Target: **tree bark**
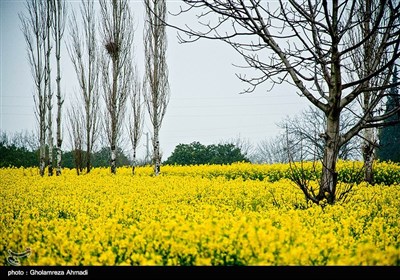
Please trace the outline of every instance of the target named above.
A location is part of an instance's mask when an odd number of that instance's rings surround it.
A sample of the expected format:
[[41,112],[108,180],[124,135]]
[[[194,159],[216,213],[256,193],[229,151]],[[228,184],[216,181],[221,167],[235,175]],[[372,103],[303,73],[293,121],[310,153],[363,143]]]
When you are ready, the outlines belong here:
[[166,17],[167,8],[164,0],[154,1],[156,0],[145,0],[146,12],[146,19],[144,39],[145,41],[145,69],[146,73],[145,84],[145,90],[144,94],[147,107],[153,127],[153,155],[154,173],[156,176],[160,173],[161,163],[161,157],[159,139],[159,132],[169,99],[169,95],[168,70],[166,60],[167,39],[165,29],[163,22]]
[[135,169],[137,164],[136,161],[137,160],[136,157],[136,150],[135,148],[133,152],[132,167],[132,175],[136,174],[135,173]]
[[57,124],[56,133],[56,139],[57,137],[56,146],[56,174],[57,176],[61,175],[62,171],[61,160],[62,162],[62,144],[63,140],[61,131],[62,117],[62,108],[63,102],[61,90],[61,69],[60,65],[61,57],[61,41],[63,34],[64,30],[65,12],[65,5],[60,1],[64,0],[55,0],[53,5],[54,17],[54,27],[56,60],[57,66],[57,75],[56,79],[57,87],[57,92],[56,96],[57,100],[57,109],[56,126]]
[[99,70],[96,28],[96,21],[94,9],[94,0],[82,0],[80,5],[82,28],[74,12],[72,12],[71,28],[70,29],[71,42],[68,46],[68,51],[76,73],[79,86],[79,93],[76,106],[81,107],[82,117],[82,124],[83,135],[86,145],[84,161],[84,165],[86,169],[86,173],[89,173],[92,167],[92,155],[95,144],[97,140],[98,132],[99,112]]
[[52,4],[50,0],[47,0],[46,5],[47,9],[46,14],[47,12],[47,18],[46,27],[47,37],[46,55],[45,59],[46,67],[45,82],[47,86],[48,104],[47,103],[48,121],[47,129],[48,133],[48,175],[51,176],[53,175],[53,125],[52,121],[53,105],[52,106],[53,93],[51,89],[51,48],[50,35],[52,24],[52,13],[51,8]]
[[154,150],[153,160],[154,164],[154,172],[155,176],[158,176],[160,174],[161,162],[160,150],[159,143],[159,132],[157,128],[154,132],[153,144]]
[[326,198],[329,204],[333,204],[335,200],[336,189],[337,179],[336,164],[339,151],[338,142],[338,138],[339,134],[337,129],[336,131],[334,127],[338,127],[338,120],[328,120],[328,130],[331,129],[331,132],[327,134],[326,144],[324,149],[324,153],[322,165],[322,175],[321,177],[319,194],[317,196],[317,200],[320,201]]
[[128,0],[120,1],[111,1],[101,0],[100,5],[102,16],[102,26],[104,45],[105,50],[102,62],[103,86],[103,92],[106,105],[106,130],[110,147],[111,156],[110,163],[111,173],[116,174],[116,169],[117,147],[123,119],[125,118],[126,106],[126,100],[130,93],[132,78],[132,73],[131,64],[133,48],[133,28],[130,8]]
[[364,172],[364,181],[365,181],[371,184],[373,183],[373,171],[374,153],[375,149],[374,142],[375,144],[374,128],[366,128],[364,131],[364,136],[365,138],[364,143],[362,148],[364,164],[365,171]]
[[116,153],[116,149],[115,145],[112,144],[111,147],[111,157],[110,164],[111,172],[112,174],[116,174],[116,157],[117,157]]

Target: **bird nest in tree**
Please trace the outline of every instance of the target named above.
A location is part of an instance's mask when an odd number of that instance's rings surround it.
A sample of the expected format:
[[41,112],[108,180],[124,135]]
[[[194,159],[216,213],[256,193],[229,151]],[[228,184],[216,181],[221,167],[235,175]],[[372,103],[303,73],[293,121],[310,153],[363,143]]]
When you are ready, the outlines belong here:
[[112,56],[114,56],[118,53],[119,49],[118,45],[114,42],[111,41],[107,43],[106,44],[105,46],[108,53],[109,54]]

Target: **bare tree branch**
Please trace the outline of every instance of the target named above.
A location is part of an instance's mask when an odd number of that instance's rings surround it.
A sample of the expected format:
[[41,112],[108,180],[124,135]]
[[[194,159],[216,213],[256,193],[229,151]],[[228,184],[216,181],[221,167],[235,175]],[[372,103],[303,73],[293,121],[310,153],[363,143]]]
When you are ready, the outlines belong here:
[[[322,163],[323,169],[320,181],[320,189],[314,201],[326,199],[330,204],[335,202],[337,177],[336,164],[341,147],[345,145],[362,130],[368,127],[382,125],[384,119],[400,111],[400,105],[389,112],[382,112],[379,108],[386,98],[387,90],[394,86],[390,80],[394,67],[398,62],[400,54],[400,2],[392,0],[368,0],[367,6],[364,1],[313,0],[245,1],[224,1],[184,0],[175,16],[196,14],[197,21],[190,25],[178,26],[161,19],[164,25],[178,30],[178,38],[181,43],[189,43],[201,39],[221,40],[236,50],[249,68],[258,72],[260,76],[237,75],[240,79],[250,85],[250,92],[260,84],[269,83],[272,89],[274,84],[287,83],[293,85],[316,107],[322,111],[326,120],[323,134],[324,138]],[[357,103],[360,96],[369,92],[369,102],[367,107],[355,109],[353,125],[344,132],[340,130],[343,112]],[[355,64],[354,56],[359,56],[373,43],[375,53]],[[368,71],[358,71],[361,63],[368,62]],[[368,22],[369,28],[363,28]],[[364,7],[369,7],[367,12]]]
[[101,64],[102,72],[102,77],[103,95],[106,106],[106,113],[105,124],[111,151],[111,172],[116,174],[116,166],[117,146],[126,109],[126,103],[131,90],[133,71],[132,67],[133,51],[133,43],[134,31],[131,11],[127,0],[117,1],[100,0],[103,52]]
[[82,135],[86,149],[85,158],[86,172],[89,173],[92,166],[91,161],[94,147],[98,139],[100,120],[99,107],[100,98],[99,75],[99,52],[97,42],[96,21],[94,5],[94,1],[82,0],[80,7],[81,22],[84,28],[79,28],[78,22],[80,22],[73,11],[70,22],[70,36],[71,40],[68,46],[68,51],[77,76],[79,87],[79,97],[76,106],[83,109],[83,122],[79,124],[84,126]]
[[39,148],[40,146],[39,163],[40,175],[43,176],[45,171],[46,161],[46,136],[47,122],[46,118],[47,112],[47,99],[46,74],[46,66],[45,62],[46,50],[46,42],[48,35],[46,27],[47,17],[46,2],[37,0],[27,0],[25,3],[25,8],[27,15],[20,13],[19,16],[21,23],[21,29],[24,36],[27,47],[27,51],[28,61],[31,67],[31,71],[35,86],[34,100],[35,104],[35,111],[39,125]]

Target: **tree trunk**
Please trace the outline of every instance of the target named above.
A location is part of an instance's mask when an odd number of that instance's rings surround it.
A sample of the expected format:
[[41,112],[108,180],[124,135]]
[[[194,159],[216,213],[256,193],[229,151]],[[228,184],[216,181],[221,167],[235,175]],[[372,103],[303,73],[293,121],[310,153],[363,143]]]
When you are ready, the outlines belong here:
[[[53,141],[52,130],[49,126],[48,141],[48,150],[49,148],[48,157],[48,176],[52,176],[53,174]],[[49,110],[49,114],[51,113]],[[51,119],[51,117],[48,118]],[[49,122],[50,124],[50,121]]]
[[[48,148],[48,176],[52,176],[53,174],[53,147],[52,120],[52,106],[51,101],[52,97],[50,93],[49,93],[48,102]],[[50,80],[48,88],[49,92],[50,92]]]
[[364,132],[364,138],[365,136],[364,144],[362,148],[364,164],[365,171],[364,172],[364,181],[365,181],[371,184],[373,183],[373,172],[374,150],[374,145],[375,141],[374,136],[374,129],[372,128],[366,128]]
[[[48,157],[48,175],[51,176],[53,175],[53,134],[52,126],[53,128],[52,121],[52,95],[51,91],[50,70],[50,63],[48,60],[47,64],[48,63],[47,67],[48,67],[47,73],[48,85],[48,128],[47,126],[48,132],[48,150],[49,148]],[[49,60],[50,58],[51,57],[46,58]]]
[[87,173],[90,173],[91,167],[91,150],[89,142],[87,145],[86,158],[86,169]]
[[40,153],[39,157],[40,157],[39,161],[40,175],[44,176],[45,172],[46,162],[46,121],[47,95],[45,90],[44,89],[42,94],[42,90],[39,86],[39,92],[42,97],[39,96],[39,105],[40,131]]
[[53,174],[53,143],[52,116],[52,101],[51,103],[52,97],[50,83],[50,73],[48,73],[48,80],[49,78],[48,85],[48,129],[48,157],[48,176],[52,176]]
[[87,145],[86,154],[86,165],[87,173],[89,173],[91,168],[91,138],[90,117],[89,113],[90,109],[89,110],[90,106],[89,102],[87,102],[85,107],[86,113],[86,141]]
[[[328,106],[325,112],[327,118],[326,125],[326,131],[324,137],[325,143],[322,167],[322,173],[319,192],[317,196],[317,200],[320,201],[325,198],[328,204],[332,204],[335,202],[336,196],[337,177],[336,166],[338,156],[341,145],[342,145],[340,131],[340,125],[341,105],[340,107],[342,89],[341,72],[341,64],[339,48],[339,40],[338,36],[332,36],[331,73],[331,88],[329,89]],[[338,17],[337,10],[334,6],[332,18],[332,23],[334,27],[337,27],[338,22],[337,21]],[[334,2],[333,5],[336,6],[338,2]]]
[[62,151],[61,147],[62,145],[61,124],[61,111],[63,102],[61,94],[61,88],[60,83],[61,79],[60,60],[60,43],[58,40],[56,43],[56,48],[57,70],[57,76],[56,80],[57,84],[57,116],[56,120],[57,124],[57,157],[56,170],[56,174],[57,176],[61,175],[61,169]]
[[[39,161],[40,169],[40,175],[44,177],[46,165],[46,121],[47,95],[45,89],[45,84],[42,86],[44,86],[43,92],[44,93],[40,92],[40,95],[44,96],[41,98],[39,95],[39,100],[40,128],[40,157]],[[41,91],[41,88],[39,88],[39,91]]]
[[[364,175],[364,180],[369,183],[372,183],[372,171],[374,156],[373,158],[374,150],[374,128],[366,128],[364,131],[364,144],[362,148],[362,151],[365,168]],[[375,44],[375,36],[371,36],[373,37],[365,43],[363,59],[363,67],[360,69],[367,73],[372,72],[371,58],[373,55],[374,50],[378,47]],[[367,38],[370,33],[371,17],[371,13],[373,1],[368,0],[364,2],[365,8],[365,12],[362,16],[364,19],[364,23],[362,27],[363,36]],[[363,93],[363,112],[371,118],[373,117],[373,113],[368,112],[372,98],[371,95],[375,93],[367,91]],[[369,83],[365,82],[364,84],[366,88],[370,87]]]
[[115,144],[112,144],[111,147],[111,163],[110,161],[111,172],[112,174],[116,174],[116,148]]
[[75,155],[74,153],[75,163],[76,171],[78,176],[80,175],[81,167],[81,161],[82,163],[81,154],[80,146],[78,150],[76,146],[75,148]]
[[40,128],[40,150],[39,161],[40,175],[43,176],[44,176],[46,163],[45,162],[46,149],[45,140],[45,130],[44,125],[45,127],[44,121],[42,116],[41,115]]
[[61,149],[62,141],[60,134],[61,134],[60,131],[61,129],[58,127],[57,128],[57,164],[56,175],[59,176],[61,175],[61,169],[62,151]]
[[46,65],[45,84],[46,82],[48,93],[47,91],[48,97],[48,127],[47,125],[48,133],[48,150],[49,148],[48,157],[48,175],[51,176],[53,175],[53,139],[52,108],[52,104],[53,94],[51,90],[51,70],[50,66],[51,54],[51,50],[50,35],[52,22],[51,19],[52,18],[51,13],[51,5],[50,1],[47,1],[47,20],[46,25],[47,39],[46,41],[47,45],[45,61]]
[[154,154],[153,158],[154,164],[154,172],[155,176],[158,176],[160,172],[161,161],[159,143],[159,132],[157,127],[154,132],[153,147],[154,145]]
[[136,147],[133,147],[134,150],[133,151],[132,167],[132,175],[136,174],[135,173],[135,168],[137,164],[136,161]]
[[326,143],[324,150],[322,173],[319,192],[317,196],[317,200],[320,201],[326,198],[328,204],[332,204],[335,202],[336,194],[337,177],[336,166],[338,156],[340,147],[340,132],[339,128],[340,118],[340,114],[338,109],[332,109],[330,113],[327,118],[327,130],[324,136]]
[[[111,160],[110,165],[112,174],[116,174],[116,159],[117,155],[116,152],[116,148],[118,124],[119,113],[117,107],[118,97],[117,97],[119,86],[119,82],[118,78],[119,74],[119,54],[117,50],[114,50],[111,55],[112,55],[112,72],[113,70],[112,92],[111,101],[112,99],[111,110]],[[114,1],[113,8],[113,14],[116,15],[117,6]]]

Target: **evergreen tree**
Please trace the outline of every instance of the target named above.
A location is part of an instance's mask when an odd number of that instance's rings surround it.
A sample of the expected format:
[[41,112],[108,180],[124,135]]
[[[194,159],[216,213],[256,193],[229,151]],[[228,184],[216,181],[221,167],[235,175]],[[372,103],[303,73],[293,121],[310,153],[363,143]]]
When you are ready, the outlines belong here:
[[30,135],[26,132],[17,132],[11,135],[4,131],[0,131],[0,168],[9,167],[37,167],[39,160],[39,153],[38,148],[31,144],[36,143],[36,136],[32,134]]
[[171,155],[163,164],[170,164],[187,165],[210,164],[231,164],[235,162],[243,162],[241,161],[249,162],[249,160],[242,154],[240,149],[231,143],[214,145],[214,144],[206,146],[198,142],[193,142],[190,144],[180,144],[175,147],[175,149]]
[[18,147],[13,144],[9,146],[4,145],[0,142],[0,168],[9,167],[34,167],[38,166],[38,152],[34,151],[31,151],[24,147]]
[[[377,156],[379,160],[383,161],[387,161],[400,162],[400,112],[392,116],[385,121],[386,124],[395,123],[394,125],[388,125],[381,128],[379,136],[380,145],[377,151]],[[387,100],[386,105],[386,113],[393,109],[400,106],[400,97],[397,86],[393,86],[390,90]],[[393,84],[396,85],[398,81],[397,70],[396,66],[393,75]]]

